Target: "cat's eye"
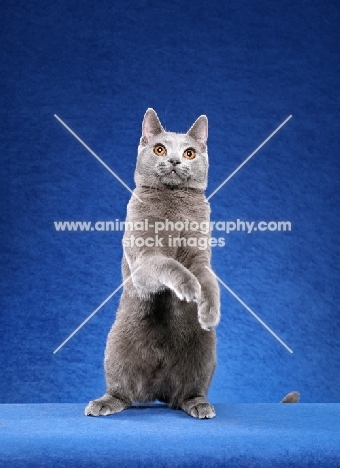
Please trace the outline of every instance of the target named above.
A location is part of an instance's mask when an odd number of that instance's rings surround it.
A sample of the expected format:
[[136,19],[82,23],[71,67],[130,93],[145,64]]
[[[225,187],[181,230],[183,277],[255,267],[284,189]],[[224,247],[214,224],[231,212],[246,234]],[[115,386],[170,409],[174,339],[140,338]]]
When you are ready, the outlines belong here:
[[156,144],[153,149],[154,153],[158,156],[163,156],[166,152],[166,148],[161,144]]
[[194,149],[193,148],[189,148],[184,151],[183,156],[187,159],[194,159],[196,155],[196,153]]

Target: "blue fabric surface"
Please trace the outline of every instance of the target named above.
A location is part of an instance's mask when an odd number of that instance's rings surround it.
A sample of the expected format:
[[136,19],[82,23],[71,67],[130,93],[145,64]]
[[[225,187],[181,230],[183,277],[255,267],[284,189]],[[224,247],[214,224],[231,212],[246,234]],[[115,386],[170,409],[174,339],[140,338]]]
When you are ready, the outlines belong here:
[[212,420],[198,420],[191,418],[181,411],[171,410],[161,405],[150,407],[132,408],[114,416],[93,418],[83,416],[84,404],[33,404],[29,405],[1,405],[0,446],[0,467],[56,467],[77,466],[88,467],[114,466],[131,467],[265,467],[269,466],[290,467],[340,467],[340,404],[304,404],[298,405],[260,404],[242,404],[216,405],[217,417]]
[[339,99],[339,2],[332,0],[294,0],[168,1],[142,0],[126,2],[121,0],[30,2],[4,0],[1,5],[1,137],[0,205],[1,235],[0,403],[83,402],[99,396],[104,392],[103,355],[106,339],[119,299],[119,292],[54,356],[53,351],[121,282],[121,232],[55,232],[54,221],[105,221],[124,218],[130,194],[53,116],[57,113],[131,188],[143,114],[148,107],[154,107],[166,129],[184,132],[201,113],[209,117],[209,141],[210,169],[207,196],[289,116],[293,117],[211,200],[212,220],[291,221],[292,232],[234,232],[225,235],[226,247],[213,249],[213,266],[219,277],[295,351],[290,354],[222,287],[222,320],[218,330],[218,365],[210,393],[211,403],[276,403],[290,390],[300,390],[303,402],[340,402],[339,312],[339,138],[338,121]]

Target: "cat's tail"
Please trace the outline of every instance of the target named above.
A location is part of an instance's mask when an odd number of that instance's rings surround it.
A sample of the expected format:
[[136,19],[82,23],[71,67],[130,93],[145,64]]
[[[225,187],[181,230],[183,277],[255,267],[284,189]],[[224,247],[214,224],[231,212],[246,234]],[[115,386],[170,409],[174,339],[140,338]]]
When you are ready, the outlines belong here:
[[300,396],[299,392],[295,391],[288,393],[281,401],[281,403],[298,403],[300,398]]

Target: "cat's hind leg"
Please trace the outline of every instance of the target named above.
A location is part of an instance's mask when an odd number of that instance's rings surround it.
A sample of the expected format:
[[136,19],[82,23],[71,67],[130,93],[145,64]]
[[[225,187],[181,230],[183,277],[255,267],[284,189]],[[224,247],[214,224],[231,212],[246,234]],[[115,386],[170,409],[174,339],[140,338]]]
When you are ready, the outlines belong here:
[[86,416],[104,416],[117,413],[122,411],[132,405],[131,403],[116,396],[111,395],[107,393],[100,398],[90,401],[86,407],[84,412]]
[[207,402],[205,397],[199,396],[195,397],[185,400],[181,405],[181,409],[191,416],[195,418],[204,419],[210,419],[216,417],[214,406]]

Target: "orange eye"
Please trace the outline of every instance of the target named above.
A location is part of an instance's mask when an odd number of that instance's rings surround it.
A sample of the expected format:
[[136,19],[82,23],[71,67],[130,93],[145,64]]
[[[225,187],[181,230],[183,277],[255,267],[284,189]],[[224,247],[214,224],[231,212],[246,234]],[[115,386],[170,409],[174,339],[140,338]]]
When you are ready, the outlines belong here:
[[166,148],[161,144],[156,144],[158,145],[155,145],[153,150],[155,155],[159,156],[163,156],[166,152]]
[[195,150],[193,148],[189,148],[185,150],[183,154],[184,157],[191,160],[192,159],[194,159],[196,155]]

